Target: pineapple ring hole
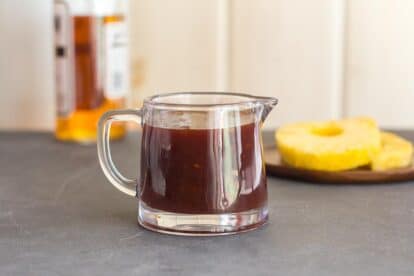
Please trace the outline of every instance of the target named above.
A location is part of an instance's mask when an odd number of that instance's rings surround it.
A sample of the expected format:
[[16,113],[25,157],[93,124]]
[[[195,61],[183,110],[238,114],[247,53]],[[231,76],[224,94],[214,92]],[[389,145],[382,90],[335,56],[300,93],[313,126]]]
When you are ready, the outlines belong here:
[[343,128],[338,125],[339,124],[332,123],[328,123],[322,125],[313,127],[311,131],[311,133],[315,135],[320,136],[328,137],[341,135],[343,132]]

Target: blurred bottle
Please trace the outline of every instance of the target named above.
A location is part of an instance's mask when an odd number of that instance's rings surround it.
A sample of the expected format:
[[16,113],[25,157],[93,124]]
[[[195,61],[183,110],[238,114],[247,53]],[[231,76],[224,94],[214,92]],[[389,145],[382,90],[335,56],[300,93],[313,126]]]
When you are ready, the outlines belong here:
[[[59,140],[79,142],[83,143],[94,142],[96,138],[97,122],[102,114],[107,111],[124,107],[126,95],[129,89],[129,77],[127,35],[127,26],[125,20],[125,11],[127,4],[127,0],[55,0],[54,4],[55,16],[54,21],[56,50],[55,54],[56,78],[57,114],[55,135]],[[112,139],[124,137],[125,133],[125,125],[121,123],[114,123],[110,135]]]

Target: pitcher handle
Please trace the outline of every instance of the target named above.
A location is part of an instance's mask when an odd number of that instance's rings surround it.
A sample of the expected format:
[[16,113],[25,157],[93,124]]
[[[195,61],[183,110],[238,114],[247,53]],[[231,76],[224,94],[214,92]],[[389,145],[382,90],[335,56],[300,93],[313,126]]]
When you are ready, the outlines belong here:
[[133,121],[141,125],[142,114],[142,110],[132,109],[127,109],[125,110],[117,110],[109,111],[103,114],[100,119],[98,125],[97,147],[99,160],[102,169],[105,175],[114,187],[115,187],[119,190],[131,196],[136,196],[137,194],[136,189],[137,179],[129,179],[121,174],[113,162],[110,151],[110,132],[111,124],[115,121]]

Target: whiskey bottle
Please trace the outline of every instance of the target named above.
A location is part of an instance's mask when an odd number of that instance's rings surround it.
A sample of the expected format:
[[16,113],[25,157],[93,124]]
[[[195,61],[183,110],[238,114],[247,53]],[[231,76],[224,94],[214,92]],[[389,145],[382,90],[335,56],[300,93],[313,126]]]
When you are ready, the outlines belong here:
[[[96,141],[97,122],[102,114],[107,111],[124,107],[126,95],[129,89],[129,72],[128,61],[127,28],[125,17],[126,0],[55,0],[54,5],[55,48],[56,92],[57,113],[55,135],[58,140],[71,141],[82,143],[88,143]],[[125,134],[125,125],[121,123],[114,123],[110,135],[111,139],[122,138]]]

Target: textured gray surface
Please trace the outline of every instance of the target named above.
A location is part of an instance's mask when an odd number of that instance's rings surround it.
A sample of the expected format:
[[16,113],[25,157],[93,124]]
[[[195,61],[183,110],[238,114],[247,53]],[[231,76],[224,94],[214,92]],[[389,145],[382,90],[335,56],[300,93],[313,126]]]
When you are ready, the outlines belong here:
[[[118,192],[106,180],[98,167],[95,146],[81,146],[57,143],[48,133],[0,133],[0,275],[231,275],[414,275],[414,182],[389,185],[319,185],[269,178],[270,223],[260,230],[239,235],[205,238],[176,237],[153,233],[136,226],[136,200]],[[137,165],[138,135],[133,133],[126,140],[113,144],[115,159],[125,173],[132,176]]]

